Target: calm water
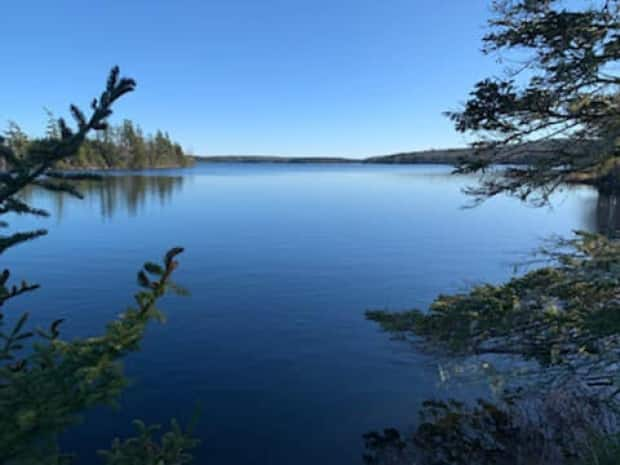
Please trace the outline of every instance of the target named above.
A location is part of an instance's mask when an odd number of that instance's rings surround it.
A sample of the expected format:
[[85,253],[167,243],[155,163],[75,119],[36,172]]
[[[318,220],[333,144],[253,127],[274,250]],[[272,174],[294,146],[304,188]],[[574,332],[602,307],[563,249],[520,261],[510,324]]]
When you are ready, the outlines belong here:
[[574,229],[597,229],[604,220],[596,194],[588,189],[575,189],[556,197],[553,210],[528,208],[511,199],[497,198],[476,209],[461,210],[467,200],[459,190],[472,179],[450,177],[444,166],[199,165],[190,170],[168,170],[129,175],[118,173],[102,183],[81,186],[87,197],[82,201],[35,191],[28,194],[38,206],[49,208],[54,216],[46,220],[19,219],[14,225],[48,227],[50,235],[5,254],[5,260],[16,276],[43,283],[43,288],[19,301],[41,324],[63,316],[65,336],[94,334],[130,302],[137,270],[144,261],[157,258],[171,245],[186,246],[176,279],[193,293],[189,298],[169,297],[162,304],[169,317],[168,324],[150,328],[141,352],[128,358],[125,369],[134,382],[122,399],[122,411],[96,410],[66,440],[67,447],[82,454],[82,463],[91,463],[92,451],[107,445],[114,436],[131,432],[131,418],[160,423],[171,417],[188,420],[197,401],[203,406],[197,433],[203,440],[197,464],[360,464],[363,432],[390,426],[406,428],[415,422],[420,401],[443,394],[434,361],[383,334],[362,316],[365,309],[425,307],[437,293],[462,290],[479,281],[499,282],[510,276],[513,265],[552,233],[567,234]]

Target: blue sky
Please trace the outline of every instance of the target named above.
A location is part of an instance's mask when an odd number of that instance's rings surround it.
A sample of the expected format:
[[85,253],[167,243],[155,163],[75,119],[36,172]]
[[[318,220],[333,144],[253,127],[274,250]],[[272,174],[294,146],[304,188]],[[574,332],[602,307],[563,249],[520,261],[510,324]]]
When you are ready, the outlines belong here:
[[458,107],[477,80],[501,71],[492,57],[484,57],[480,51],[490,0],[301,0],[53,1],[22,1],[5,3],[0,20],[0,37],[3,45],[2,88],[0,95],[0,123],[15,119],[28,133],[41,134],[46,120],[43,106],[65,116],[70,102],[86,107],[91,98],[100,92],[110,66],[120,64],[122,73],[138,80],[138,89],[117,105],[113,122],[129,117],[150,133],[160,127],[196,154],[255,154],[364,156],[405,150],[461,146],[467,142],[441,113]]

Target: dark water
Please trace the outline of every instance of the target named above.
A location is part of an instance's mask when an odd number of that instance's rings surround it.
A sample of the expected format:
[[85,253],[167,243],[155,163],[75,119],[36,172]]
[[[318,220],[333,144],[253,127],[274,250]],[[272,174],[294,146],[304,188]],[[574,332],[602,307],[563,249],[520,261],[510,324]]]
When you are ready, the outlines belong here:
[[65,336],[94,334],[132,300],[135,272],[144,261],[159,257],[166,249],[177,244],[187,247],[176,279],[193,293],[189,298],[169,297],[161,305],[170,318],[167,324],[150,328],[141,352],[127,359],[126,370],[135,383],[124,395],[120,412],[102,409],[89,413],[83,426],[74,430],[64,443],[91,464],[94,450],[108,445],[114,436],[131,432],[130,420],[137,417],[149,422],[164,422],[172,416],[187,421],[199,401],[203,409],[197,433],[203,440],[197,464],[360,464],[363,432],[390,426],[406,428],[415,423],[417,408],[423,399],[446,394],[439,383],[435,361],[384,335],[363,317],[364,309],[425,307],[437,293],[462,290],[479,281],[500,281],[510,276],[513,265],[551,234],[568,234],[571,230],[607,227],[601,199],[587,188],[575,189],[555,197],[553,210],[530,208],[510,199],[497,198],[473,210],[460,209],[468,201],[459,190],[472,179],[447,176],[448,168],[431,166],[200,165],[188,170],[169,170],[130,175],[116,174],[102,183],[82,185],[87,198],[81,201],[39,192],[28,193],[38,206],[49,208],[54,216],[47,220],[18,219],[16,226],[48,226],[50,235],[9,252],[4,259],[17,276],[44,283],[42,290],[20,299],[21,309],[31,311],[41,323],[63,316]]

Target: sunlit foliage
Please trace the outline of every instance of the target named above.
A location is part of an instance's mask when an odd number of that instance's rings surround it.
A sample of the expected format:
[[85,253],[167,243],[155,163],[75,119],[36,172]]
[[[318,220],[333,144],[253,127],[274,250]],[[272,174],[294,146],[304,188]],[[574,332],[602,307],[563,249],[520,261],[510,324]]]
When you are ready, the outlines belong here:
[[[483,173],[481,183],[469,192],[481,199],[504,192],[538,202],[545,202],[552,191],[566,181],[588,180],[610,191],[620,191],[620,80],[618,62],[620,58],[620,6],[619,0],[595,0],[591,2],[566,2],[559,0],[498,0],[493,3],[495,15],[490,21],[490,30],[483,39],[485,53],[496,56],[500,62],[508,65],[503,76],[484,79],[476,84],[462,110],[448,113],[458,131],[475,136],[479,155],[461,161],[458,171]],[[523,158],[527,154],[530,165],[509,168],[500,173],[488,169],[491,165]]]
[[[163,319],[163,315],[156,307],[157,301],[169,290],[177,290],[170,277],[178,265],[176,258],[184,249],[176,247],[167,252],[161,264],[149,262],[139,272],[137,278],[140,289],[135,295],[135,303],[107,325],[100,335],[82,339],[64,340],[61,336],[62,319],[51,321],[47,328],[30,328],[28,322],[29,314],[18,312],[14,299],[20,295],[37,289],[38,285],[25,282],[12,284],[10,270],[0,272],[0,463],[10,465],[53,465],[70,462],[70,456],[62,453],[57,444],[58,435],[77,422],[87,408],[101,404],[113,404],[126,383],[120,362],[125,355],[138,349],[149,321]],[[2,141],[0,155],[7,169],[0,174],[0,214],[47,216],[47,212],[31,205],[19,194],[30,186],[81,197],[73,182],[86,176],[62,173],[54,170],[57,165],[76,156],[90,131],[107,129],[106,118],[112,113],[111,106],[118,98],[135,89],[133,79],[119,78],[119,68],[113,68],[101,97],[92,101],[91,114],[87,117],[78,107],[70,106],[78,130],[72,130],[61,118],[55,126],[59,129],[56,136],[19,145]],[[190,459],[187,451],[197,443],[173,421],[171,431],[164,434],[160,440],[152,438],[153,430],[138,423],[141,431],[135,439],[114,442],[110,451],[102,454],[109,464],[149,463],[163,465],[187,463]],[[11,232],[0,237],[0,252],[46,234],[45,230]],[[10,224],[3,220],[2,227],[8,229]]]

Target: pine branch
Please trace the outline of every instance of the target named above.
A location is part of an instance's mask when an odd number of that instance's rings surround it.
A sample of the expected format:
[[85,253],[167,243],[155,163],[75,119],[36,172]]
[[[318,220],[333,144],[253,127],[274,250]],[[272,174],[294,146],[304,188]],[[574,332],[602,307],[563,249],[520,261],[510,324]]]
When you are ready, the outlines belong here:
[[0,236],[0,255],[6,250],[14,246],[37,238],[46,235],[48,231],[41,229],[33,231],[18,233],[8,236]]

